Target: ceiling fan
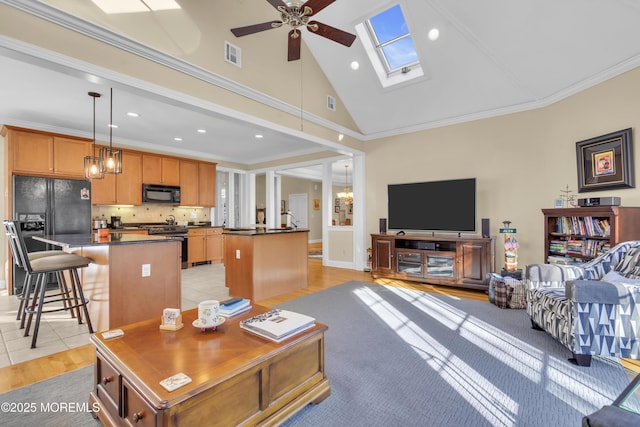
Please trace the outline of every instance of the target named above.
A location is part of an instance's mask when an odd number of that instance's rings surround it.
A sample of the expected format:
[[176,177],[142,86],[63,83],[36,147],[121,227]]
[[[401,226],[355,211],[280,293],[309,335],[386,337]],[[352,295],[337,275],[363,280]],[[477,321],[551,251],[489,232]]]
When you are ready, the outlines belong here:
[[285,24],[291,25],[292,29],[289,33],[288,46],[288,61],[294,61],[300,59],[301,41],[301,36],[300,27],[305,27],[311,32],[346,46],[350,47],[356,38],[355,35],[316,21],[310,20],[311,17],[337,0],[310,0],[306,1],[272,0],[266,0],[281,13],[281,19],[232,29],[230,30],[236,37],[240,37],[275,28],[278,28]]

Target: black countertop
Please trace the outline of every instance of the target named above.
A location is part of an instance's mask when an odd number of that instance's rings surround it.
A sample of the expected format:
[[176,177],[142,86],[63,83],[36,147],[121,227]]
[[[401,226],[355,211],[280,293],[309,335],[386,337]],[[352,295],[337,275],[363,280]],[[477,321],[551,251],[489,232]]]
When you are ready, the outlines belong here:
[[98,237],[97,233],[89,234],[62,234],[39,236],[32,236],[34,239],[60,247],[80,247],[106,245],[133,244],[156,243],[160,241],[174,240],[175,241],[182,241],[182,238],[178,237],[158,235],[131,234],[123,233],[114,233],[113,231],[106,237]]
[[269,235],[290,233],[305,232],[309,232],[309,229],[303,228],[275,228],[253,227],[247,228],[237,228],[223,229],[223,234],[244,235]]

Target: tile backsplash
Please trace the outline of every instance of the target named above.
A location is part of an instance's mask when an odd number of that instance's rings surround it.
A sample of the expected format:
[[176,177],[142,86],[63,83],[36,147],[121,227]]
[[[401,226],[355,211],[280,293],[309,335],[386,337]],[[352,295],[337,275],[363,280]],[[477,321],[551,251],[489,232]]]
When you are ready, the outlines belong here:
[[173,215],[177,221],[200,222],[210,222],[212,208],[179,207],[160,204],[145,204],[141,206],[117,206],[113,205],[101,206],[92,206],[92,219],[106,219],[109,224],[111,221],[111,216],[120,216],[122,221],[125,225],[132,223],[164,223],[169,215]]

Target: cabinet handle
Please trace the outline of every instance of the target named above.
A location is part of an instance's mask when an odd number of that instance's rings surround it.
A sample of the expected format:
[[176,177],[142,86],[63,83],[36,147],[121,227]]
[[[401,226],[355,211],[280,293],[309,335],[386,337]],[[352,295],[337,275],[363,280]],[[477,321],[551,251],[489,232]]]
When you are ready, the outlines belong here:
[[132,420],[136,423],[141,420],[142,420],[144,414],[142,413],[144,412],[137,412],[132,415]]
[[112,381],[113,379],[113,377],[104,377],[102,380],[102,384],[105,385],[106,385]]

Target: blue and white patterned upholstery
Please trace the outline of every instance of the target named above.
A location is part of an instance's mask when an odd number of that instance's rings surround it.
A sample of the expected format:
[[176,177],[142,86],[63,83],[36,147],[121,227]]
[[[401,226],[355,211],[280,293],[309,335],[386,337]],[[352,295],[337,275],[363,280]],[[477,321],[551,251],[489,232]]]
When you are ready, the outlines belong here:
[[592,355],[640,359],[640,284],[620,284],[614,285],[600,280],[611,271],[619,272],[622,277],[637,278],[640,271],[640,241],[628,241],[615,246],[606,253],[580,266],[566,266],[543,264],[534,264],[526,266],[525,281],[527,288],[527,311],[533,322],[551,335],[576,355]]

